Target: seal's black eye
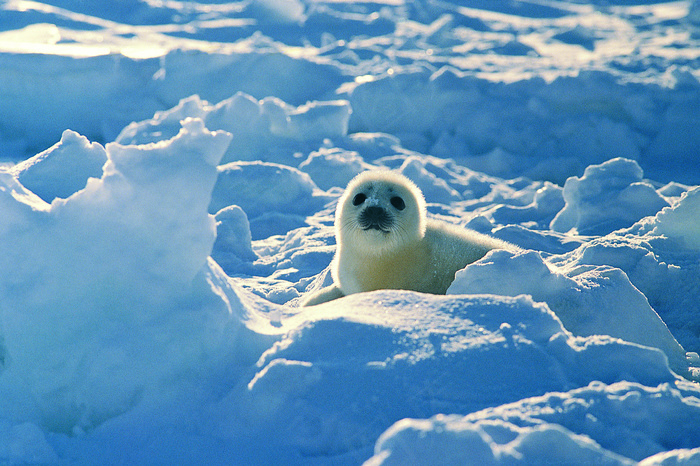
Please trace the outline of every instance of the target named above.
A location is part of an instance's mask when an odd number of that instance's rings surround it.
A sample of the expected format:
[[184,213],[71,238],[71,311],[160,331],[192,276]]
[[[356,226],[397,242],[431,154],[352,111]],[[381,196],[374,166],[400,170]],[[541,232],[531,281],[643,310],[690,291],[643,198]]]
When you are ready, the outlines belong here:
[[363,203],[366,200],[367,196],[361,192],[354,197],[352,202],[354,206],[358,206]]
[[390,201],[393,207],[400,211],[405,209],[405,203],[404,201],[401,197],[395,196],[390,199]]

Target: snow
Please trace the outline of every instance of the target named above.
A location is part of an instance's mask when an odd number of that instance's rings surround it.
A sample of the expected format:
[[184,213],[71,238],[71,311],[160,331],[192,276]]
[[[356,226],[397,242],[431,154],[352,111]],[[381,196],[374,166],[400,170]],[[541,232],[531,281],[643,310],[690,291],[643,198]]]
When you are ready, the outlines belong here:
[[[367,464],[538,464],[554,462],[558,464],[604,464],[627,465],[646,458],[642,464],[663,464],[662,459],[666,454],[662,445],[667,442],[695,444],[693,429],[697,429],[698,399],[686,400],[683,392],[664,384],[651,388],[628,382],[621,382],[611,385],[595,382],[587,386],[567,393],[554,393],[473,413],[467,416],[436,416],[427,420],[401,420],[381,436],[375,455]],[[679,456],[678,464],[696,464],[698,451],[679,449],[674,452]],[[442,451],[447,451],[447,458],[433,462],[433,458],[442,456]],[[682,434],[677,429],[678,424],[685,427]],[[582,436],[573,432],[586,432]]]
[[563,195],[566,205],[557,214],[550,224],[552,230],[566,233],[573,230],[573,233],[600,236],[622,228],[630,226],[643,217],[653,215],[664,207],[669,206],[668,202],[648,183],[643,181],[643,172],[636,162],[628,159],[616,158],[599,165],[592,165],[586,168],[582,177],[569,177],[563,187]]
[[698,224],[695,220],[700,212],[700,190],[698,187],[683,193],[678,203],[673,208],[665,208],[657,214],[653,233],[682,241],[685,247],[696,250],[700,249],[700,231]]
[[[700,463],[700,168],[696,161],[700,141],[699,2],[595,1],[434,2],[311,0],[214,3],[140,0],[101,2],[9,0],[0,9],[0,464],[540,464],[691,465]],[[362,170],[392,168],[413,180],[425,195],[430,216],[515,243],[520,251],[494,251],[459,272],[445,297],[398,290],[357,294],[312,308],[298,308],[299,298],[331,281],[328,266],[335,250],[334,208],[348,181]]]
[[83,188],[90,177],[99,178],[107,158],[104,148],[99,144],[94,142],[90,143],[88,139],[70,130],[65,130],[60,141],[45,151],[15,165],[11,171],[22,184],[45,201],[50,203],[56,198],[66,198]]
[[686,365],[685,352],[668,330],[666,325],[649,305],[645,296],[636,289],[622,270],[608,266],[586,267],[576,267],[567,271],[552,271],[539,253],[532,251],[516,254],[505,251],[494,251],[479,262],[458,272],[455,280],[448,290],[448,294],[485,293],[512,296],[527,294],[537,301],[547,303],[560,319],[567,329],[577,335],[585,336],[604,334],[662,350],[669,359],[669,364],[681,373]]

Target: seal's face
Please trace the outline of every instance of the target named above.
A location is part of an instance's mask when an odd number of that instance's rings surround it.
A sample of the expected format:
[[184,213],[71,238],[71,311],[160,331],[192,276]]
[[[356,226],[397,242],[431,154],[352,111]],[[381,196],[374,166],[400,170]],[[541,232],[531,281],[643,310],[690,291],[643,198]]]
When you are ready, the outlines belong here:
[[407,245],[423,236],[425,228],[425,207],[422,195],[416,186],[406,178],[396,173],[387,171],[369,171],[361,174],[351,181],[340,200],[336,214],[336,234],[340,237],[338,242],[360,250],[381,253]]
[[[395,216],[391,209],[387,209],[379,204],[379,202],[372,202],[376,197],[372,198],[368,198],[366,194],[360,192],[354,196],[352,202],[353,206],[360,207],[358,218],[359,226],[364,230],[376,230],[386,234],[390,233],[394,222]],[[395,195],[390,198],[390,202],[396,211],[401,211],[405,209],[405,202],[401,196]],[[372,186],[368,186],[368,190],[372,191]]]

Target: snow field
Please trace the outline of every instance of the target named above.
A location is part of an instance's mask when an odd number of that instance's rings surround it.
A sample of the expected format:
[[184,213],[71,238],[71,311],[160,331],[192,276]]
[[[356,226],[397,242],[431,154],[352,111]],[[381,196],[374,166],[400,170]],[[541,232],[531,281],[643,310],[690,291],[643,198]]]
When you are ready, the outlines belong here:
[[[242,283],[259,295],[293,285],[295,265],[303,261],[320,272],[331,256],[313,254],[331,244],[322,219],[332,213],[314,199],[331,201],[304,172],[269,162],[235,162],[217,166],[231,138],[225,132],[208,132],[202,120],[187,118],[174,138],[137,146],[108,145],[102,153],[107,159],[101,178],[89,178],[84,189],[48,204],[7,175],[5,210],[17,213],[4,221],[5,234],[32,230],[31,247],[14,248],[4,267],[15,264],[16,287],[6,288],[4,301],[19,309],[31,306],[36,313],[3,313],[4,349],[10,363],[2,375],[7,412],[13,412],[14,426],[39,425],[61,435],[108,428],[108,420],[181,401],[184,389],[171,381],[203,377],[205,386],[220,376],[237,381],[219,401],[209,399],[187,409],[203,409],[212,416],[201,429],[211,438],[242,445],[271,434],[277,448],[246,451],[257,462],[341,454],[358,461],[386,426],[405,418],[433,416],[436,412],[471,413],[545,393],[562,393],[591,384],[638,384],[687,391],[686,402],[693,406],[695,385],[683,381],[668,368],[692,378],[685,352],[643,295],[619,267],[583,265],[587,244],[560,255],[495,251],[459,273],[446,298],[406,292],[375,292],[299,313],[293,308],[280,308],[237,287],[207,255],[222,256],[229,275],[277,271],[256,286],[250,277]],[[210,216],[217,187],[230,171],[241,171],[237,178],[254,180],[282,176],[278,182],[301,194],[284,199],[301,214],[321,208],[319,226],[301,228],[304,234],[253,241],[246,212],[231,205]],[[598,446],[587,431],[555,421],[544,427],[523,427],[504,418],[507,439],[480,446],[492,461],[535,461],[543,444],[564,442],[561,459],[585,456],[624,463],[663,451],[650,447],[633,455],[619,444]],[[675,239],[682,251],[694,236],[681,226],[692,218],[695,191],[686,191],[657,215],[632,226],[624,238],[645,244]],[[63,146],[73,144],[76,158],[89,161],[97,146],[70,133],[23,171],[38,186],[49,186],[55,172],[39,170],[64,156]],[[411,152],[398,168],[449,204],[451,186]],[[222,189],[222,193],[234,193],[254,216],[266,215],[252,202],[285,205],[275,190]],[[592,211],[620,189],[612,174],[605,195],[591,197],[586,208]],[[638,167],[630,160],[616,159],[586,172],[617,173],[604,166]],[[538,197],[526,183],[509,191],[514,199]],[[275,340],[253,368],[238,374],[228,365],[243,367]],[[358,154],[343,159],[328,151],[333,163],[357,167]],[[101,262],[89,248],[81,260],[73,252],[80,243],[104,254]],[[382,460],[390,431],[380,439],[373,461]],[[659,445],[654,433],[634,431],[647,445]],[[152,440],[151,454],[170,447],[166,439]],[[47,192],[47,199],[70,188],[71,179]],[[308,281],[302,280],[282,296],[296,297]],[[655,260],[646,266],[662,277],[665,264]],[[54,263],[39,280],[32,280],[49,258]],[[79,450],[80,436],[59,442]],[[32,266],[30,254],[42,246],[43,253]],[[470,440],[487,438],[477,424],[466,430],[482,433]],[[684,236],[659,236],[658,230],[682,232]],[[450,448],[464,448],[461,433]],[[673,448],[694,446],[678,439]],[[610,235],[610,245],[625,230]],[[596,247],[609,246],[602,235]],[[393,448],[386,461],[402,452]],[[106,444],[105,459],[114,444]],[[215,244],[215,227],[222,232]],[[666,269],[669,281],[678,278]],[[492,225],[485,216],[481,226]]]
[[[5,2],[0,8],[0,189],[0,460],[9,464],[643,464],[697,464],[700,453],[700,304],[700,169],[695,162],[698,144],[697,2],[466,2],[286,2],[270,0],[219,4],[137,1],[90,4],[59,0],[49,3]],[[495,251],[459,272],[446,297],[390,290],[357,295],[306,310],[295,306],[300,296],[329,281],[335,201],[354,174],[373,168],[392,168],[411,178],[425,194],[431,216],[518,244],[520,252]]]

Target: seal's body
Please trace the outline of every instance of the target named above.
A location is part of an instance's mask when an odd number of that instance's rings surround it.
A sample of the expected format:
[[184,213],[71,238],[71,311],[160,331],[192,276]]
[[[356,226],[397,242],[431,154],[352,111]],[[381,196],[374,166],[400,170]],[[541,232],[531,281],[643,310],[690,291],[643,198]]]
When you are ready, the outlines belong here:
[[476,232],[435,220],[427,220],[424,196],[416,185],[402,175],[386,170],[363,172],[350,182],[337,206],[335,222],[337,250],[330,269],[334,284],[310,295],[301,304],[305,306],[318,304],[350,294],[381,289],[402,289],[435,294],[444,294],[454,279],[456,271],[481,258],[491,249],[517,249],[512,245]]

